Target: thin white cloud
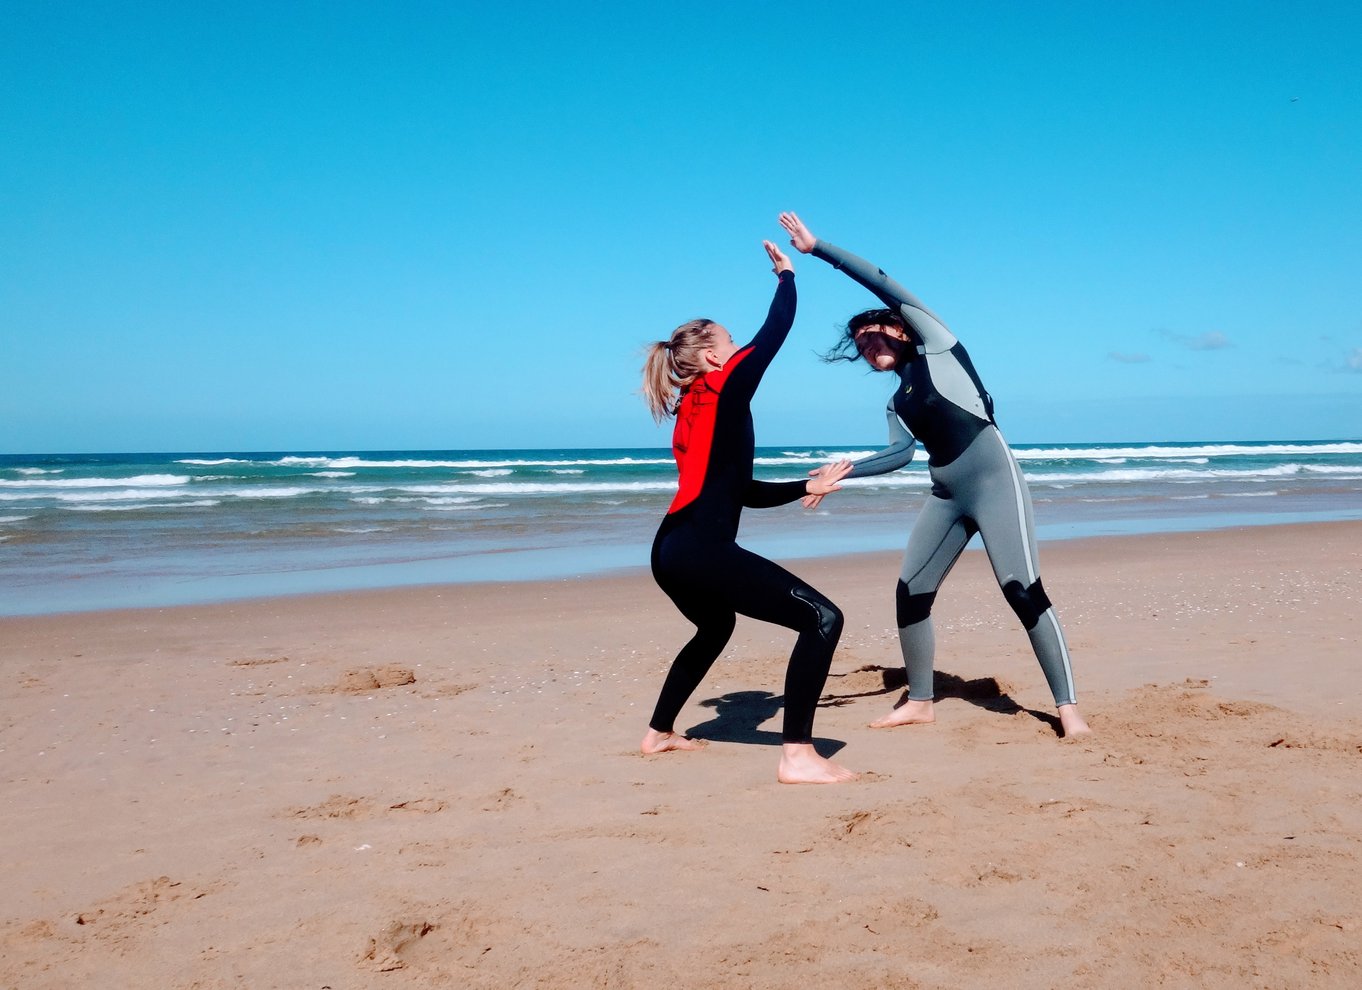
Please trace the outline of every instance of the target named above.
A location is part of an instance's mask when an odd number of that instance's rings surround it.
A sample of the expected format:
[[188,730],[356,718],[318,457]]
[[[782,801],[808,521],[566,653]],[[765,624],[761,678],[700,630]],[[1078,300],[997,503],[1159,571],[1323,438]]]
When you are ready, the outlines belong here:
[[1200,351],[1228,349],[1234,346],[1225,333],[1218,331],[1209,331],[1195,336],[1179,333],[1164,329],[1160,329],[1155,332],[1163,337],[1188,349]]
[[1141,353],[1129,353],[1109,352],[1108,359],[1121,363],[1131,364],[1146,363],[1152,359],[1149,355]]
[[1346,370],[1356,373],[1362,373],[1362,347],[1358,348],[1354,348],[1345,358],[1345,366]]
[[1225,334],[1218,331],[1210,331],[1188,341],[1187,346],[1194,350],[1218,350],[1232,347],[1233,345]]

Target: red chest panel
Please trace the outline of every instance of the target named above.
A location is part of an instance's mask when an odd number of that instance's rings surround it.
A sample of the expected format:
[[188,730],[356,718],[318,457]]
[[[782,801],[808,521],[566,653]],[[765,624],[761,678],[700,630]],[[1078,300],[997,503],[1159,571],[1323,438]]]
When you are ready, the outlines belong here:
[[712,447],[721,393],[729,374],[751,350],[750,346],[736,354],[721,369],[701,376],[685,392],[679,407],[673,437],[673,452],[679,470],[679,488],[668,510],[669,515],[695,500],[703,488]]

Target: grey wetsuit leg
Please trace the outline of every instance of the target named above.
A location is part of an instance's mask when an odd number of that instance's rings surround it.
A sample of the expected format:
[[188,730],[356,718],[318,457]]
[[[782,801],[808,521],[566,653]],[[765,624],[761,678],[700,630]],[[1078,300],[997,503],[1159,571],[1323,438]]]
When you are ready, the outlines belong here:
[[[959,504],[953,499],[931,495],[927,500],[910,534],[901,572],[899,593],[913,596],[936,593],[975,531],[973,524],[961,515]],[[908,682],[910,701],[929,701],[933,699],[935,639],[931,616],[927,615],[899,628],[899,636]]]
[[1024,625],[1057,706],[1076,703],[1069,653],[1058,617],[1039,583],[1038,553],[1029,488],[1011,452],[996,429],[990,428],[979,435],[964,454],[944,470],[952,474],[952,488],[977,524],[992,567],[999,584]]

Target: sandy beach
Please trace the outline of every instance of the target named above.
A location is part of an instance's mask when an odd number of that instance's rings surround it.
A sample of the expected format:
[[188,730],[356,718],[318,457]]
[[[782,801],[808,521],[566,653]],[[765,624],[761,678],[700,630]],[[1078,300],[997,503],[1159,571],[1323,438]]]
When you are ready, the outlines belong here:
[[843,606],[848,622],[817,721],[820,750],[864,775],[851,786],[778,786],[779,688],[792,634],[746,620],[679,724],[712,741],[702,753],[642,757],[636,749],[665,670],[690,629],[643,571],[593,580],[413,588],[187,607],[0,619],[3,920],[0,924],[0,986],[18,988],[690,987],[1357,987],[1362,982],[1362,523],[1332,523],[1045,544],[1042,575],[1066,627],[1091,738],[1061,741],[1041,673],[979,550],[968,551],[938,600],[938,723],[891,730],[865,728],[901,696],[902,676],[892,618],[896,554],[791,562],[791,567]]

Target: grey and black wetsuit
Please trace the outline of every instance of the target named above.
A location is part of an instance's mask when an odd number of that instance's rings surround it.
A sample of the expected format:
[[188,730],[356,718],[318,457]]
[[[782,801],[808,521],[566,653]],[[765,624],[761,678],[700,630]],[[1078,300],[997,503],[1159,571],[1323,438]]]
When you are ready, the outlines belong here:
[[850,477],[864,477],[899,469],[912,459],[915,438],[926,449],[933,488],[911,532],[896,593],[897,621],[912,701],[933,698],[934,635],[930,615],[938,589],[975,532],[979,533],[1004,596],[1025,627],[1057,706],[1076,703],[1070,660],[1061,625],[1040,581],[1031,498],[1027,483],[995,423],[992,399],[984,388],[964,348],[943,323],[910,292],[867,261],[820,240],[811,252],[864,286],[904,319],[912,349],[896,370],[899,382],[890,401],[891,447],[856,463]]
[[806,494],[806,481],[766,482],[753,480],[754,435],[750,404],[763,375],[792,328],[796,306],[794,274],[783,272],[767,318],[751,343],[736,352],[721,369],[700,376],[683,392],[672,444],[679,471],[679,489],[655,537],[651,557],[652,572],[658,584],[697,630],[675,659],[660,693],[649,727],[661,732],[674,731],[674,719],[730,639],[738,613],[791,628],[799,634],[789,660],[784,688],[783,742],[811,744],[814,714],[843,625],[843,613],[825,596],[782,567],[737,545],[736,539],[742,507],[770,507],[792,502]]

